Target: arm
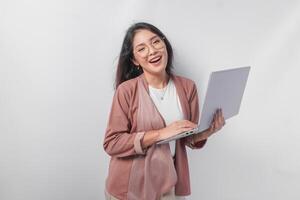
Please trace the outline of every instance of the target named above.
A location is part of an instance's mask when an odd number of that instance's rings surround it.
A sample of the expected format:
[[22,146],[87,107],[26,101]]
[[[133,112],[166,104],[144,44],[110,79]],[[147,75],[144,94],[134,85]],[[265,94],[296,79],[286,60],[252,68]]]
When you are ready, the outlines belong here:
[[[199,101],[198,97],[197,88],[195,84],[193,84],[190,97],[188,100],[189,100],[191,116],[190,114],[190,121],[196,124],[198,123],[199,117]],[[203,134],[197,134],[185,138],[185,144],[191,148],[192,149],[198,149],[202,148],[205,144],[207,140],[207,137],[201,137],[199,136]]]
[[153,131],[148,131],[146,132],[142,141],[142,148],[144,149],[152,145],[161,139],[159,139],[160,135],[159,130],[151,130]]
[[120,85],[116,91],[114,95],[105,136],[103,144],[104,149],[109,155],[113,156],[122,157],[126,157],[141,154],[146,154],[142,147],[141,142],[146,132],[135,132],[131,133],[130,131],[131,127],[131,123],[129,118],[130,108],[129,101],[130,97],[125,88]]

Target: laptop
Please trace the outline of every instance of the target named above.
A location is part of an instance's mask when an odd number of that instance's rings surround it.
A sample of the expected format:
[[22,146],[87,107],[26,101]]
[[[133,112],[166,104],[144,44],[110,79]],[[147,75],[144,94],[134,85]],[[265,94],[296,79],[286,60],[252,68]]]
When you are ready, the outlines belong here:
[[226,120],[238,114],[248,77],[250,70],[250,65],[245,67],[241,67],[218,71],[215,71],[210,74],[209,80],[202,111],[199,124],[195,129],[181,133],[161,141],[157,142],[157,144],[162,144],[167,143],[170,141],[175,140],[195,134],[199,133],[209,128],[213,119],[214,114],[218,108],[221,108],[223,113],[224,119]]

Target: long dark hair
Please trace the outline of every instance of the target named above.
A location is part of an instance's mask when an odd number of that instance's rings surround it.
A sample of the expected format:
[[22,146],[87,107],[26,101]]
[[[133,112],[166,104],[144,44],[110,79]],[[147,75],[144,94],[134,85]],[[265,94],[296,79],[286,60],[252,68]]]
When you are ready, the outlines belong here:
[[125,81],[136,77],[143,73],[143,71],[141,68],[137,68],[132,61],[133,57],[133,39],[135,35],[138,30],[145,29],[150,31],[156,34],[161,38],[165,38],[162,40],[164,40],[166,47],[168,55],[168,59],[166,69],[166,71],[168,75],[172,75],[173,61],[173,51],[172,47],[170,43],[164,34],[156,27],[148,23],[142,22],[138,22],[140,23],[136,23],[129,27],[124,38],[118,62],[116,75],[115,80],[115,88],[117,88],[121,83]]

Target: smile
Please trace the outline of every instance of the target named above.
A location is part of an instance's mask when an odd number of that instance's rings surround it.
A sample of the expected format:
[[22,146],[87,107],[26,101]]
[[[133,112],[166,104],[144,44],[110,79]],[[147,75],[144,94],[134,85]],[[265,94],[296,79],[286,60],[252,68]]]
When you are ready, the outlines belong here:
[[161,60],[162,56],[158,56],[154,58],[149,61],[150,63],[155,64],[159,62]]

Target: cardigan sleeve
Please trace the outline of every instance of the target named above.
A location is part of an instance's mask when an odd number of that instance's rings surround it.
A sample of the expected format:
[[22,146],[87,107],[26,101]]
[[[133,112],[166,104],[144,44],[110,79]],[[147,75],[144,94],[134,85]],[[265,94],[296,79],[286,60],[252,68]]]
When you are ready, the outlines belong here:
[[142,149],[141,142],[144,136],[145,132],[130,132],[131,128],[131,123],[129,118],[130,108],[130,93],[120,85],[117,89],[114,95],[107,126],[103,145],[104,149],[110,156],[125,157],[137,155],[145,154],[145,150]]
[[[196,124],[198,124],[199,118],[199,102],[197,88],[194,82],[189,93],[188,97],[190,108],[190,113],[191,113],[190,117],[190,121]],[[192,149],[198,149],[202,148],[205,144],[207,140],[206,139],[198,142],[196,143],[194,143],[193,136],[194,135],[187,137],[186,138],[186,145]]]

